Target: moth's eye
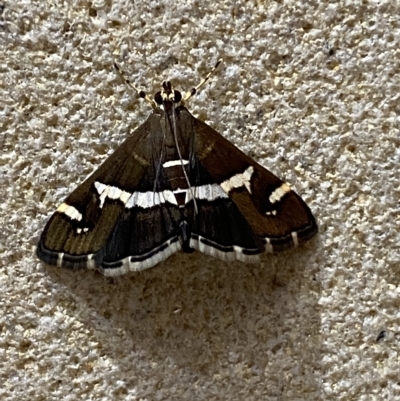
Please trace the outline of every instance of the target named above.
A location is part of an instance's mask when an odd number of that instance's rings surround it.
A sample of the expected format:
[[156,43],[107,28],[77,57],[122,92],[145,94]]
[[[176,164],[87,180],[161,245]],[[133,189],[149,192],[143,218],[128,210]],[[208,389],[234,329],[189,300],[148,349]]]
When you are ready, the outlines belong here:
[[157,104],[161,105],[163,103],[163,99],[161,93],[161,91],[157,92],[154,96],[154,99]]
[[175,103],[179,103],[182,99],[181,91],[180,93],[178,90],[174,90],[174,101]]

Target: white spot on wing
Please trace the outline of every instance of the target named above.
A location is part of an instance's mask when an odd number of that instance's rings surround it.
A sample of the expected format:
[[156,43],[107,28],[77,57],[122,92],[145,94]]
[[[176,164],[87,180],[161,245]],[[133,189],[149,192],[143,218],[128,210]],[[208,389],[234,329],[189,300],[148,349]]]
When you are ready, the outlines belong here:
[[228,196],[223,190],[221,186],[217,184],[209,184],[207,185],[199,186],[194,189],[195,197],[200,200],[207,200],[212,201],[218,198],[228,198]]
[[280,187],[276,188],[271,194],[269,198],[270,203],[272,204],[278,202],[282,199],[285,194],[291,191],[291,189],[289,185],[285,183],[283,183]]
[[121,191],[119,188],[115,187],[109,187],[108,196],[111,199],[118,199],[120,195]]
[[177,205],[176,199],[173,192],[169,190],[165,191],[159,192],[146,191],[148,192],[134,192],[126,203],[126,208],[132,208],[136,206],[143,208],[150,208],[161,204],[167,202]]
[[96,267],[95,261],[94,259],[94,255],[96,254],[90,254],[88,255],[87,256],[87,263],[86,265],[87,269],[95,269]]
[[67,216],[72,220],[74,220],[81,221],[83,217],[82,215],[76,208],[65,203],[62,203],[57,209],[58,212],[61,213],[65,214]]
[[192,193],[194,193],[195,199],[212,201],[218,198],[228,198],[228,196],[218,184],[209,184],[197,187],[192,187],[192,190],[179,188],[173,191],[167,190],[160,192],[154,192],[150,191],[146,192],[134,192],[126,203],[126,208],[131,208],[136,206],[144,208],[150,208],[167,202],[176,205],[178,205],[175,195],[182,193],[185,193],[185,204],[189,203],[193,198]]
[[267,216],[271,216],[271,215],[275,216],[277,215],[277,211],[275,210],[271,210],[273,211],[268,211],[265,213]]
[[265,238],[266,243],[265,248],[265,249],[267,253],[273,253],[273,247],[269,238]]
[[297,247],[299,244],[297,232],[293,231],[295,232],[291,232],[291,234],[293,241],[295,247]]
[[126,208],[131,208],[135,206],[146,208],[150,207],[154,205],[160,204],[159,194],[158,193],[150,192],[134,192],[132,196],[131,196],[126,204]]
[[237,174],[225,181],[221,184],[222,189],[228,194],[231,190],[245,186],[250,194],[251,192],[251,186],[250,182],[252,174],[253,174],[254,170],[253,166],[250,166],[242,173]]
[[100,197],[100,208],[103,208],[106,198],[108,198],[114,200],[119,200],[124,204],[126,204],[131,195],[130,193],[120,189],[120,188],[114,186],[110,186],[103,184],[99,182],[95,182],[95,187]]
[[64,254],[65,253],[58,253],[57,261],[57,265],[58,267],[62,267],[63,260]]
[[182,159],[184,160],[180,161],[182,160],[174,160],[168,161],[164,163],[163,162],[163,167],[166,168],[177,166],[186,165],[188,165],[190,161]]
[[161,193],[163,197],[163,203],[168,202],[172,204],[177,205],[178,204],[174,194],[173,192],[169,190],[166,190]]
[[104,204],[105,198],[108,195],[105,192],[107,188],[107,186],[101,183],[97,182],[94,183],[96,184],[94,184],[97,191],[100,196],[100,208],[102,208]]

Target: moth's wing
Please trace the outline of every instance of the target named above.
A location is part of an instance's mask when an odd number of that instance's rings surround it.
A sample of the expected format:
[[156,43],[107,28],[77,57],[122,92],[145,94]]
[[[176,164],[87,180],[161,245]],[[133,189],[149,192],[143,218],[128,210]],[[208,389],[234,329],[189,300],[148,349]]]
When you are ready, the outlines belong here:
[[[109,275],[121,274],[129,270],[139,270],[155,264],[172,253],[180,249],[179,242],[175,238],[177,229],[171,224],[163,224],[163,221],[174,220],[168,208],[164,210],[156,207],[149,213],[144,213],[140,207],[134,207],[138,192],[147,193],[153,190],[158,155],[153,153],[162,145],[154,142],[160,137],[150,134],[160,129],[159,118],[153,113],[142,125],[138,127],[128,139],[87,179],[70,194],[49,220],[40,238],[37,249],[37,256],[46,263],[71,268],[99,268],[104,274],[108,268]],[[165,243],[171,244],[165,252]],[[158,230],[153,229],[159,220]]]
[[[202,207],[207,208],[206,213],[198,213],[193,224],[194,241],[190,244],[195,248],[223,259],[229,259],[252,260],[252,255],[259,253],[263,250],[270,252],[286,249],[297,245],[301,242],[309,239],[317,233],[318,229],[315,219],[306,203],[285,183],[241,151],[221,135],[206,124],[193,118],[192,122],[195,141],[194,145],[196,157],[200,166],[210,175],[212,182],[218,184],[222,190],[227,196]],[[226,248],[227,243],[221,243],[225,237],[231,242],[230,249]],[[227,236],[221,231],[235,233]],[[216,249],[210,251],[209,245]],[[200,242],[196,235],[201,237]]]

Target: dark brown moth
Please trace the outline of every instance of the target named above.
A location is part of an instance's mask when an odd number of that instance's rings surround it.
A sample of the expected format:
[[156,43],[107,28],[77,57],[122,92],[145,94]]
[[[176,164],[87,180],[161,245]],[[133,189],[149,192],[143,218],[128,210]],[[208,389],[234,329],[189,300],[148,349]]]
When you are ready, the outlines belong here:
[[210,77],[219,62],[201,83],[183,96],[167,82],[163,83],[161,91],[156,93],[153,100],[126,80],[141,96],[151,103],[154,109],[145,122],[137,128],[97,170],[68,196],[49,220],[39,240],[37,254],[40,259],[49,264],[75,269],[80,268],[97,269],[109,277],[152,267],[178,251],[191,252],[196,250],[225,261],[257,262],[262,252],[275,252],[295,246],[317,234],[317,224],[308,206],[289,186],[241,151],[211,127],[191,115],[184,104]]

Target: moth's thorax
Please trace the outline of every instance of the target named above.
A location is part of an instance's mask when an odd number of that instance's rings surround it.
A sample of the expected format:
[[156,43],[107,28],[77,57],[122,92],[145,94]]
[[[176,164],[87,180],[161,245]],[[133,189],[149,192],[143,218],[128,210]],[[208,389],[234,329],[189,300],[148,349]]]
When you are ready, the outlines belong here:
[[[190,129],[188,129],[188,113],[185,113],[186,109],[182,106],[174,108],[167,107],[167,109],[161,108],[156,109],[154,112],[157,116],[158,122],[157,124],[160,135],[156,134],[156,135],[162,143],[162,145],[165,151],[164,154],[167,159],[170,154],[173,158],[177,152],[177,141],[181,152],[185,153],[189,152],[192,137],[192,133]],[[166,106],[169,106],[168,102]]]

